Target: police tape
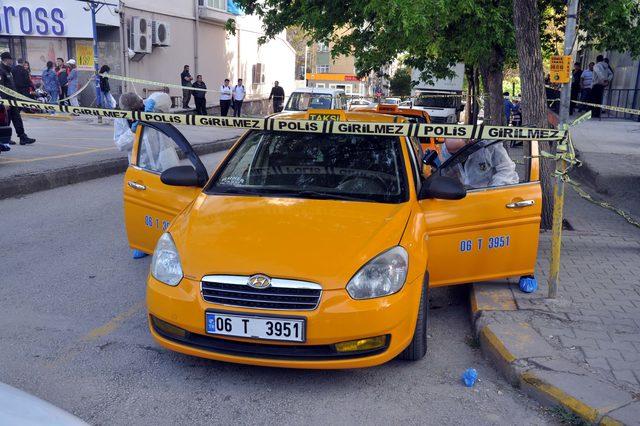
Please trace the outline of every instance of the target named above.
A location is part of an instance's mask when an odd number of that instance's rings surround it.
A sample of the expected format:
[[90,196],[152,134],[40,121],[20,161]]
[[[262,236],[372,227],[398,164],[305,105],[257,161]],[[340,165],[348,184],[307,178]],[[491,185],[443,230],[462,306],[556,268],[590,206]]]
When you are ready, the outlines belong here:
[[[603,109],[635,115],[640,115],[640,109],[635,109],[622,107],[618,107],[604,104],[598,104],[581,101],[574,100],[570,100],[570,102],[581,105],[590,106],[590,107]],[[545,85],[546,88],[557,91],[562,90],[548,85]],[[554,101],[560,101],[560,99],[554,99]]]
[[47,104],[4,99],[0,99],[0,103],[14,107],[27,108],[44,113],[64,112],[73,114],[127,119],[135,121],[165,123],[176,125],[202,126],[292,132],[331,134],[431,137],[471,139],[491,139],[552,141],[564,139],[566,130],[482,125],[477,126],[471,125],[375,122],[337,121],[322,117],[329,114],[316,114],[320,120],[298,119],[280,119],[276,117],[258,118],[249,118],[134,111]]

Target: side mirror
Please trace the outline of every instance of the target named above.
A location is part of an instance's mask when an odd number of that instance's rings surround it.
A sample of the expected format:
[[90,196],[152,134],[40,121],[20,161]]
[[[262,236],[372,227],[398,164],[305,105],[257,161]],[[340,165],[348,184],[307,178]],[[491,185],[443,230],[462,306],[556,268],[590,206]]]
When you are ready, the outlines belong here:
[[422,159],[422,163],[433,167],[438,167],[438,154],[435,150],[427,149],[424,154]]
[[438,176],[436,175],[424,182],[417,199],[429,199],[458,200],[464,198],[466,195],[466,190],[462,184],[456,179],[444,176]]
[[192,186],[197,187],[201,186],[196,170],[191,166],[178,166],[172,167],[162,172],[160,179],[164,184],[174,186]]

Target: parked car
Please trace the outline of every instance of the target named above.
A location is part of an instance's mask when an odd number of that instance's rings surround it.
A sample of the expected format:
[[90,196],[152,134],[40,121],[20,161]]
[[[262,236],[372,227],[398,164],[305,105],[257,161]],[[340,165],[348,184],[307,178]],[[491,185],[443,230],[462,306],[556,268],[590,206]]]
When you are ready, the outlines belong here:
[[323,110],[334,109],[344,110],[348,107],[344,89],[322,88],[309,87],[297,89],[291,94],[283,112],[295,112],[306,111],[310,109],[325,109]]

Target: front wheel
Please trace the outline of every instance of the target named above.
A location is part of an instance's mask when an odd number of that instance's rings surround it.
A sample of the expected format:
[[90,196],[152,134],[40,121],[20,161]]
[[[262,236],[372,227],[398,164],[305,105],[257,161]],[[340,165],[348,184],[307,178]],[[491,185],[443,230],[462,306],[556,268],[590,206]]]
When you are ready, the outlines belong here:
[[428,280],[425,278],[423,285],[420,301],[419,310],[414,333],[412,341],[404,351],[399,354],[398,358],[403,360],[414,361],[422,359],[425,355],[427,351],[427,323],[429,306],[428,293]]

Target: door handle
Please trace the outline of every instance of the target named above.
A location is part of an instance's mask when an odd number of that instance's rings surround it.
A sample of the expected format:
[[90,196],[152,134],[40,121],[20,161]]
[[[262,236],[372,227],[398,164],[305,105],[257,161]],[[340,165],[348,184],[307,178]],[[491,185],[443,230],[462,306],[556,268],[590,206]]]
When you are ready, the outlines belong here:
[[533,206],[536,202],[533,200],[521,200],[523,201],[514,202],[507,204],[506,205],[507,208],[520,208]]
[[135,182],[133,181],[128,181],[128,185],[132,188],[138,190],[146,190],[146,186]]

